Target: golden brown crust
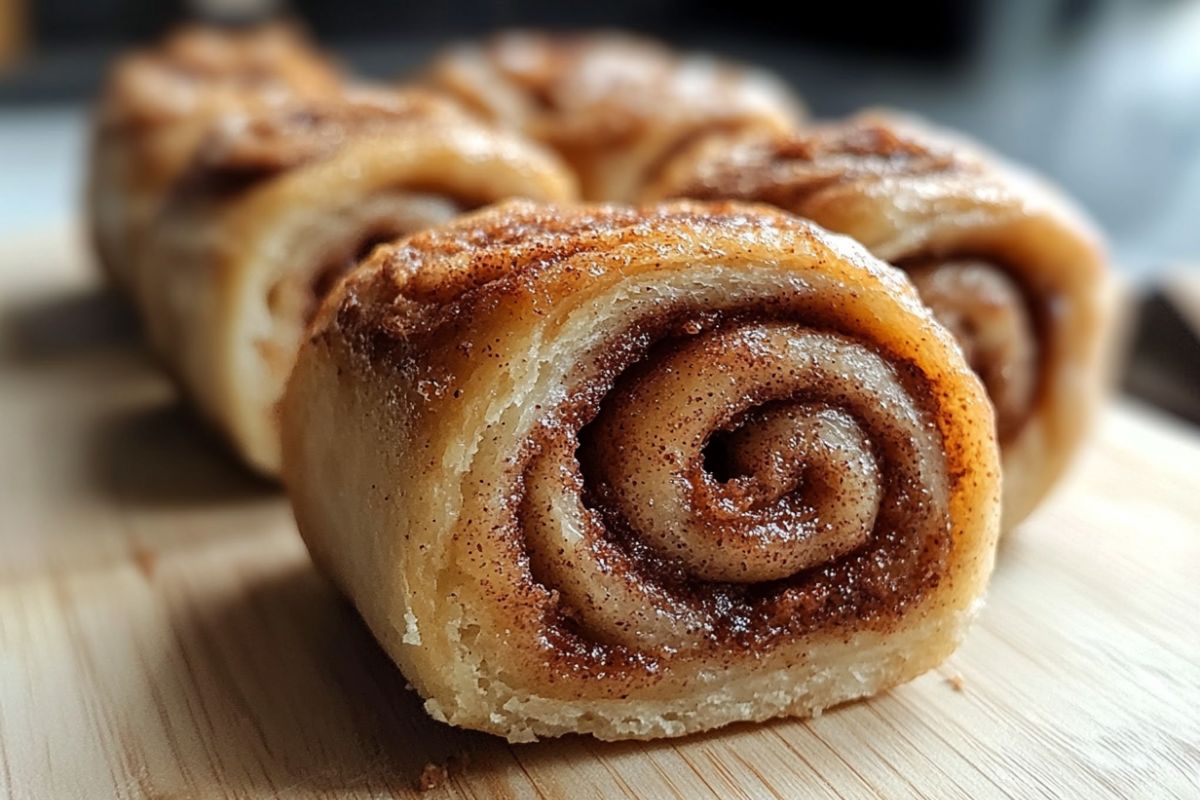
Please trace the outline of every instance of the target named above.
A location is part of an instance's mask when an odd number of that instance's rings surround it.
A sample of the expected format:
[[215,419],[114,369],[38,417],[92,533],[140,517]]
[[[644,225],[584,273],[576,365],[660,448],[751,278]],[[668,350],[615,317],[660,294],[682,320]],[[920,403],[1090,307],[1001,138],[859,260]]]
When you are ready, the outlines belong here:
[[1051,190],[999,163],[969,143],[876,113],[787,135],[745,135],[710,139],[679,155],[642,193],[646,199],[681,197],[766,202],[859,240],[875,254],[909,271],[940,320],[954,331],[986,385],[996,406],[999,432],[1014,475],[1007,490],[1006,526],[1013,526],[1028,514],[1062,471],[1100,394],[1108,313],[1108,281],[1100,246],[1090,226]]
[[152,342],[202,411],[227,435],[248,464],[269,475],[279,469],[277,406],[305,326],[325,292],[376,244],[452,218],[462,211],[514,196],[566,201],[575,197],[574,181],[564,166],[552,155],[533,144],[486,127],[445,101],[418,90],[355,89],[310,103],[228,117],[208,131],[159,216],[131,281]]
[[210,118],[223,114],[271,108],[297,100],[306,101],[338,95],[344,83],[344,74],[325,57],[317,52],[295,29],[278,23],[242,31],[193,26],[179,29],[156,46],[123,56],[114,67],[101,103],[101,123],[108,125],[153,125]]
[[374,631],[440,716],[518,738],[577,730],[614,738],[685,733],[731,721],[812,711],[904,679],[946,655],[990,570],[999,491],[992,420],[978,384],[904,278],[851,243],[765,207],[685,203],[643,208],[542,206],[510,202],[380,248],[331,295],[319,313],[284,402],[285,476],[303,534],[316,560],[355,601]]
[[802,132],[776,136],[753,135],[703,143],[678,158],[666,170],[660,185],[649,184],[643,191],[648,197],[672,192],[698,199],[725,199],[768,203],[795,213],[816,202],[819,193],[883,182],[889,179],[907,179],[982,175],[985,166],[977,159],[932,141],[922,141],[880,117],[865,115],[843,125],[833,124],[810,127]]
[[762,73],[701,56],[679,54],[654,41],[619,33],[547,34],[508,31],[479,44],[453,48],[435,61],[427,79],[485,118],[517,130],[556,149],[578,172],[586,199],[630,201],[639,185],[652,177],[670,155],[689,142],[713,132],[760,128],[782,132],[801,117],[800,103],[778,82]]
[[415,127],[459,124],[474,125],[454,103],[444,97],[417,89],[392,90],[362,86],[347,86],[339,94],[279,108],[227,115],[211,127],[199,143],[186,175],[182,176],[177,191],[186,194],[208,191],[220,193],[232,188],[243,189],[251,182],[331,156],[350,139],[394,135],[401,136]]
[[133,291],[134,273],[145,235],[177,180],[186,171],[212,127],[228,119],[339,99],[345,89],[342,74],[292,29],[279,24],[242,31],[231,31],[197,26],[181,29],[156,46],[124,56],[113,66],[97,109],[89,168],[88,204],[92,235],[103,267],[120,287]]
[[[669,257],[687,252],[703,234],[731,238],[771,239],[777,228],[789,228],[791,220],[771,209],[734,203],[697,203],[677,202],[659,206],[583,205],[579,207],[509,203],[451,225],[442,226],[412,235],[401,246],[379,251],[372,262],[376,269],[364,272],[346,286],[348,297],[341,305],[349,316],[337,318],[338,324],[353,325],[343,334],[352,339],[390,332],[400,333],[420,329],[421,321],[408,307],[388,304],[403,298],[423,304],[423,308],[449,305],[468,292],[501,280],[531,280],[540,272],[590,255],[610,257],[613,249],[625,246],[649,247],[648,238]],[[880,262],[859,258],[855,264],[892,289],[914,309],[920,309],[911,286]],[[371,302],[360,302],[360,293],[366,293]],[[380,315],[361,318],[365,312]]]

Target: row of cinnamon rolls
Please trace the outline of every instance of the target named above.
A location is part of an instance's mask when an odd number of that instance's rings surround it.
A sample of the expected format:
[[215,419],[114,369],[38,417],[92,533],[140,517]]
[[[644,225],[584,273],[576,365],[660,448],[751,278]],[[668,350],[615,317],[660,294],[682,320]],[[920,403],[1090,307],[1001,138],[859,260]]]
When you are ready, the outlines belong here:
[[191,29],[118,64],[100,108],[89,197],[97,249],[110,275],[134,297],[155,347],[193,400],[257,470],[283,476],[312,557],[349,597],[438,718],[520,739],[580,730],[611,739],[683,734],[739,720],[811,713],[906,680],[943,659],[960,639],[988,580],[997,533],[1027,515],[1061,473],[1098,398],[1109,294],[1097,236],[1061,197],[973,146],[906,120],[866,114],[835,124],[807,124],[801,103],[770,75],[622,35],[508,34],[446,51],[404,88],[378,87],[351,78],[289,30],[272,28],[238,33]]

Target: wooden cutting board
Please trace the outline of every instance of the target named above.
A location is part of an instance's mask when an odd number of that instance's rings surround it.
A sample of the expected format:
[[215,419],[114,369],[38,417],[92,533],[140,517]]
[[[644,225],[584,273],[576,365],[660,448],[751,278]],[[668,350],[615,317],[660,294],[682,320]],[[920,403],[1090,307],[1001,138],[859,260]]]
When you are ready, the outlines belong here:
[[944,667],[883,696],[827,713],[816,720],[740,726],[683,740],[611,744],[578,737],[518,746],[432,722],[352,612],[311,569],[280,494],[242,471],[183,408],[142,347],[127,311],[101,288],[70,232],[52,232],[0,245],[0,795],[21,798],[393,797],[410,795],[425,764],[449,765],[448,780],[428,796],[585,798],[590,797],[1200,797],[1200,441],[1196,431],[1124,402],[1112,407],[1069,481],[1047,507],[1002,546],[987,608],[961,650]]

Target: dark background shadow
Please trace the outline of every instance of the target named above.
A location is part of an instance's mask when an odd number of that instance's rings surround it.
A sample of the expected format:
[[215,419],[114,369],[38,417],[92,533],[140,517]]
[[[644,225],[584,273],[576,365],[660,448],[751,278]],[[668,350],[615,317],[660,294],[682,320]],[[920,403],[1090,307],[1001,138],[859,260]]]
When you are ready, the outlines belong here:
[[44,406],[27,409],[33,425],[80,426],[79,439],[87,460],[88,480],[96,490],[125,505],[152,508],[181,508],[226,502],[249,501],[280,494],[278,486],[245,468],[222,438],[184,403],[141,338],[140,326],[130,305],[111,288],[87,287],[25,297],[0,299],[0,359],[16,388],[45,399]]
[[34,367],[115,347],[124,347],[134,350],[142,349],[139,340],[140,326],[132,307],[111,287],[88,287],[43,295],[17,305],[7,305],[0,316],[0,357],[18,366]]
[[216,433],[188,406],[176,398],[166,397],[162,401],[116,410],[96,425],[88,442],[93,477],[97,488],[123,503],[146,507],[166,508],[252,501],[282,493],[277,484],[253,472],[239,461],[226,442]]

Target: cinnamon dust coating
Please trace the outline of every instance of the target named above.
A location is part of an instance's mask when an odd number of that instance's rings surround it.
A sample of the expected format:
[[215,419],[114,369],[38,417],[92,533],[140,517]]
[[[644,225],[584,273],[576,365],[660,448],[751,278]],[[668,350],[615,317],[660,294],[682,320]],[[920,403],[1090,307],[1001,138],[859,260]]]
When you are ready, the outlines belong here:
[[194,161],[182,191],[198,191],[208,187],[217,190],[230,187],[244,188],[246,184],[329,156],[354,137],[397,135],[413,124],[471,124],[456,105],[444,98],[418,89],[392,90],[362,86],[345,86],[337,95],[293,103],[278,109],[261,109],[251,113],[230,114],[209,130],[198,146]]
[[[809,636],[892,630],[911,612],[948,593],[965,562],[981,556],[959,549],[980,532],[967,518],[995,502],[994,444],[989,433],[965,435],[962,426],[992,419],[952,348],[902,276],[852,244],[773,210],[734,204],[679,203],[646,208],[590,207],[567,209],[512,203],[382,247],[324,303],[309,348],[346,348],[345,370],[377,376],[393,390],[383,417],[403,439],[407,473],[444,476],[431,525],[444,527],[447,569],[472,576],[454,602],[482,602],[508,633],[472,628],[473,648],[531,646],[541,674],[604,678],[587,692],[613,697],[657,679],[664,666],[678,661],[716,664],[789,646]],[[416,503],[418,486],[389,488]]]
[[399,238],[406,234],[445,222],[479,204],[464,202],[440,194],[400,190],[379,192],[378,199],[396,201],[382,203],[378,213],[368,215],[343,236],[336,238],[314,257],[313,265],[281,279],[268,289],[267,304],[273,315],[282,320],[302,320],[306,326],[315,315],[321,301],[344,275],[369,255],[376,246]]
[[[918,193],[952,195],[966,185],[984,195],[994,190],[995,177],[979,156],[867,114],[840,125],[830,125],[787,136],[753,136],[709,142],[678,158],[657,182],[650,182],[645,196],[653,198],[669,196],[766,202],[840,232],[853,235],[874,251],[872,236],[887,225],[879,220],[853,218],[881,212],[874,207],[891,203],[902,215]],[[895,255],[878,253],[910,272],[917,287],[939,321],[951,329],[966,352],[969,363],[982,378],[996,409],[998,430],[1002,443],[1017,435],[1034,407],[1044,361],[1039,342],[1039,325],[1056,298],[1034,296],[1023,284],[1021,273],[996,255],[937,242],[917,224]]]

